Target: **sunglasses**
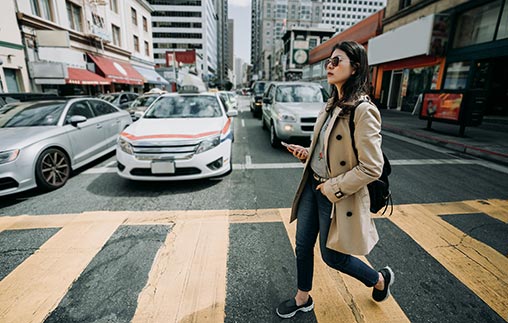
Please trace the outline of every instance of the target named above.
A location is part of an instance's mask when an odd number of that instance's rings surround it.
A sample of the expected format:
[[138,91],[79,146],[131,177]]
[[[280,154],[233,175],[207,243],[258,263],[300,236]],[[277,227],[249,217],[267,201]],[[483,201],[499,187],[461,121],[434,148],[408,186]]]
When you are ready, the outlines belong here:
[[336,57],[329,58],[324,61],[324,66],[325,70],[327,68],[329,64],[331,64],[333,68],[337,67],[341,61],[345,60],[339,56],[334,56]]

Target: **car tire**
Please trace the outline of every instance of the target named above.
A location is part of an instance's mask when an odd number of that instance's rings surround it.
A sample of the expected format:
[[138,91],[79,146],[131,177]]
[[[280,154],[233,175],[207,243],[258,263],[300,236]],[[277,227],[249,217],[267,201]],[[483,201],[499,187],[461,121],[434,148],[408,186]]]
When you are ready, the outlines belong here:
[[49,148],[42,152],[36,161],[35,176],[38,187],[46,191],[55,190],[65,185],[70,176],[71,170],[69,159],[65,153],[61,150],[56,148]]
[[277,136],[274,124],[272,121],[270,124],[270,142],[271,146],[275,148],[279,148],[281,146],[281,142],[279,138]]

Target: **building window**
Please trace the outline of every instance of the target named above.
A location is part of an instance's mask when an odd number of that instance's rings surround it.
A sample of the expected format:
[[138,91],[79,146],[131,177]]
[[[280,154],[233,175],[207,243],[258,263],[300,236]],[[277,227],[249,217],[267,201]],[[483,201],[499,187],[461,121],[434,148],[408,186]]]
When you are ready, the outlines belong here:
[[[411,6],[411,2],[413,1],[409,0],[400,0],[399,5],[399,10],[405,9],[406,8],[410,6]],[[371,2],[369,2],[369,5],[371,5]]]
[[140,52],[139,45],[139,38],[137,36],[133,36],[134,46],[134,48],[136,52]]
[[470,69],[470,62],[455,62],[450,64],[449,64],[446,70],[446,76],[444,85],[444,89],[449,89],[453,90],[462,89],[466,89],[467,81]]
[[501,10],[501,5],[502,1],[500,0],[481,6],[465,12],[459,16],[456,30],[457,32],[454,38],[453,47],[458,48],[491,41],[493,41],[496,30],[496,26]]
[[148,23],[147,18],[143,16],[143,30],[146,32],[148,32]]
[[113,44],[119,47],[121,47],[121,39],[120,28],[117,26],[112,24],[112,28]]
[[31,0],[30,2],[32,11],[33,13],[34,14],[44,19],[48,20],[53,21],[53,17],[52,13],[51,2],[50,0]]
[[71,2],[67,1],[66,4],[67,12],[70,25],[70,28],[77,31],[82,31],[82,16],[81,7]]
[[118,13],[118,4],[117,0],[110,0],[110,10],[116,13]]
[[508,38],[508,3],[505,2],[500,24],[499,25],[498,34],[497,32],[496,40]]
[[135,9],[133,8],[131,8],[131,16],[132,24],[133,24],[137,26],[138,25],[137,20],[137,13]]
[[144,43],[145,47],[145,54],[146,56],[150,56],[150,51],[149,44],[146,40]]

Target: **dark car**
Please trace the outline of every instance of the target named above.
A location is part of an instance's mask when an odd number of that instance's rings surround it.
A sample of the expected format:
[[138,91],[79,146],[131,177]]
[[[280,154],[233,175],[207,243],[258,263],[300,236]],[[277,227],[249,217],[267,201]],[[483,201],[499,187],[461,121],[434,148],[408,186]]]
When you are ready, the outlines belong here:
[[0,93],[0,107],[10,103],[22,102],[38,100],[45,100],[58,98],[58,94],[48,93]]
[[259,117],[261,116],[262,106],[262,102],[263,94],[267,86],[268,81],[255,81],[252,86],[251,91],[250,110],[255,117]]

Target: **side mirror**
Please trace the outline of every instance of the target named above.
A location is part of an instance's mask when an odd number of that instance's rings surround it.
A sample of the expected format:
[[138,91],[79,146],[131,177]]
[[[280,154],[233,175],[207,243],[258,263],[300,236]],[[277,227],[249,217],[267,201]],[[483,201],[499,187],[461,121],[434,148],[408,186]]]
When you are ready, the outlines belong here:
[[231,109],[225,114],[229,117],[234,117],[238,116],[238,111],[234,109]]
[[268,104],[272,104],[273,102],[274,101],[270,98],[268,97],[264,97],[266,98],[263,98],[263,103]]
[[80,123],[86,122],[87,120],[88,119],[84,116],[80,115],[74,115],[69,119],[69,123],[75,127]]

